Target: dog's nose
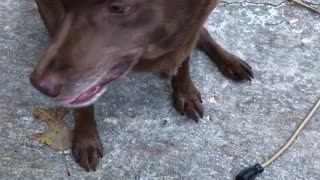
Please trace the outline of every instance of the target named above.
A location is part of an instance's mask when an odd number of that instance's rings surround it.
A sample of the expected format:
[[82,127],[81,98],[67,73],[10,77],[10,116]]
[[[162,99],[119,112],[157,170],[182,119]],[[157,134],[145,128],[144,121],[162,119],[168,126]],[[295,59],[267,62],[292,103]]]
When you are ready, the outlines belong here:
[[37,76],[35,72],[33,72],[30,77],[31,84],[37,89],[44,94],[50,97],[54,98],[58,96],[60,94],[61,86],[59,79],[56,75],[50,74],[51,75],[46,75],[40,78]]

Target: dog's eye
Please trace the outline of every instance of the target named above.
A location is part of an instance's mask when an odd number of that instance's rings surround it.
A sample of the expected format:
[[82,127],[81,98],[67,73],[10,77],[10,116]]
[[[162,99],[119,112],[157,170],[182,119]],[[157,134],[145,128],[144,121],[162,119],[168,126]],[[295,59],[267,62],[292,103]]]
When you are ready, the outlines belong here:
[[112,14],[116,15],[120,15],[128,13],[132,8],[130,6],[114,5],[110,5],[109,8],[109,12]]

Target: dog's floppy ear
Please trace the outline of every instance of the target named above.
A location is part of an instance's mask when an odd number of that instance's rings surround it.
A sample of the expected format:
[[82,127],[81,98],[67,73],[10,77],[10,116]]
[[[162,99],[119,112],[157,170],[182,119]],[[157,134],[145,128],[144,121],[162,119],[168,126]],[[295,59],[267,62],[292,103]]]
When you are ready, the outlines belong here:
[[36,0],[37,5],[39,10],[39,12],[43,20],[49,34],[52,39],[53,37],[58,30],[59,26],[63,23],[62,22],[65,15],[65,10],[61,0]]

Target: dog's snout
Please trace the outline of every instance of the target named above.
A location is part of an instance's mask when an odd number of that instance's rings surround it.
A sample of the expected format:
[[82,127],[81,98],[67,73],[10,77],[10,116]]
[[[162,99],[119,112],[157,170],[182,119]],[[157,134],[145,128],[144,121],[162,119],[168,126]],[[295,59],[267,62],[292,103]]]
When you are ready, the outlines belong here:
[[58,76],[51,74],[40,77],[34,72],[33,72],[30,77],[30,80],[33,86],[37,89],[42,93],[50,97],[54,98],[58,96],[59,96],[61,88],[61,84],[59,80]]

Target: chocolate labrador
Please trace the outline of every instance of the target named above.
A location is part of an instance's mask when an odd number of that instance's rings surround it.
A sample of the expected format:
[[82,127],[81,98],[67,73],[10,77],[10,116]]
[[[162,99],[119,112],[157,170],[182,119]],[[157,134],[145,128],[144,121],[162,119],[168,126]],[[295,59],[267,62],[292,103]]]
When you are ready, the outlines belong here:
[[190,78],[189,69],[189,61],[192,50],[197,47],[203,50],[219,68],[224,75],[235,81],[251,80],[253,76],[250,66],[240,59],[222,48],[211,38],[209,33],[203,26],[206,19],[217,4],[219,0],[36,0],[40,14],[50,37],[50,45],[35,69],[30,78],[32,85],[44,94],[50,97],[59,105],[73,108],[75,124],[72,152],[75,159],[86,171],[95,170],[103,154],[103,150],[96,127],[93,103],[106,91],[106,87],[110,82],[120,78],[131,71],[164,73],[172,77],[173,103],[176,110],[183,115],[186,114],[189,118],[197,121],[202,117],[204,112],[202,104],[201,95]]

